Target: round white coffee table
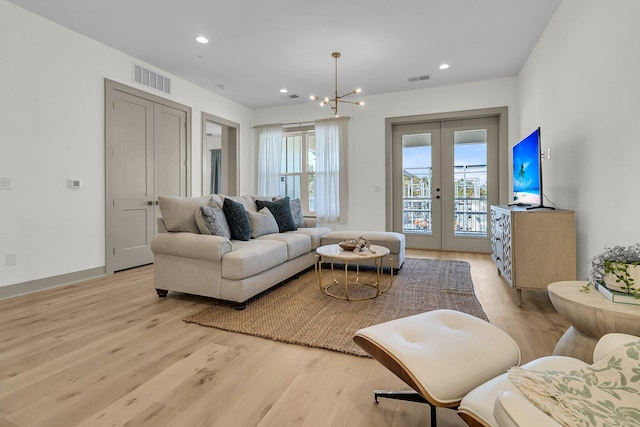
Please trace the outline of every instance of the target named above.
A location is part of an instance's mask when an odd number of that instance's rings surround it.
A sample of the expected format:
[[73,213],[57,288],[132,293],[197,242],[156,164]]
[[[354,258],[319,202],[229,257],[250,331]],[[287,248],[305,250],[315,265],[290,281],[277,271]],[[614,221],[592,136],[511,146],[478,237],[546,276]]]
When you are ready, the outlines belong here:
[[[344,250],[336,244],[320,246],[316,251],[316,255],[315,272],[318,285],[324,294],[335,298],[352,301],[361,300],[372,299],[390,290],[393,284],[393,271],[391,261],[389,261],[389,284],[384,290],[381,286],[381,279],[383,275],[383,259],[391,253],[388,248],[376,245],[371,245],[369,249],[359,253],[351,251]],[[371,283],[360,281],[360,269],[359,262],[363,260],[373,260],[375,272],[375,282]],[[349,297],[349,284],[355,284],[373,288],[374,291],[369,295],[365,297]],[[330,262],[331,278],[328,284],[323,284],[322,264],[326,262]],[[344,276],[339,281],[334,267],[334,263],[344,265]],[[331,291],[335,287],[344,287],[344,296]],[[355,277],[349,277],[349,266],[355,266]]]

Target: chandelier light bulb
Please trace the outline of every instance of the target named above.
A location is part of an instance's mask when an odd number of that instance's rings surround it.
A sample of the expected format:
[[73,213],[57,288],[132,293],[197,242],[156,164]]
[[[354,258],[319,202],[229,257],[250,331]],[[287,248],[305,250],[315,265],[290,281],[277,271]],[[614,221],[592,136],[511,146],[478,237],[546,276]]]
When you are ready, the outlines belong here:
[[361,90],[362,89],[359,88],[355,89],[354,93],[356,93],[356,94],[361,92]]

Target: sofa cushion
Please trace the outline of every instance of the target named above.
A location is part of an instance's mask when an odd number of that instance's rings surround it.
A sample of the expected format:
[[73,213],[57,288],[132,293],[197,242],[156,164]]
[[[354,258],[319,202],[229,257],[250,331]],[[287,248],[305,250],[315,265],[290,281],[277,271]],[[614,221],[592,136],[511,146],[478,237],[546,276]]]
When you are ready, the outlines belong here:
[[208,204],[210,200],[210,196],[200,197],[161,196],[158,196],[159,207],[167,229],[172,232],[189,232],[199,234],[200,232],[195,219],[195,214],[200,206]]
[[254,239],[250,241],[232,241],[232,251],[224,255],[222,261],[222,278],[233,280],[240,280],[253,276],[283,263],[287,260],[287,249],[284,243],[272,240]]
[[267,207],[271,212],[275,218],[279,228],[279,232],[293,231],[297,228],[292,217],[290,207],[290,201],[289,197],[284,197],[272,202],[260,200],[256,200],[255,204],[258,210],[260,210],[264,207]]
[[262,235],[258,240],[274,240],[286,244],[287,250],[287,259],[290,260],[296,258],[309,252],[312,250],[312,246],[311,237],[292,231],[290,232]]
[[290,200],[290,208],[292,216],[294,223],[297,228],[305,227],[305,222],[301,206],[301,200],[296,198]]
[[312,249],[314,250],[321,246],[321,238],[332,230],[326,227],[303,227],[289,233],[303,234],[310,237]]
[[250,240],[252,231],[248,216],[243,204],[236,202],[229,198],[224,198],[223,210],[229,226],[231,237],[232,239],[246,241]]
[[263,208],[258,212],[254,212],[246,211],[251,225],[252,232],[250,237],[255,238],[265,235],[265,234],[278,233],[279,231],[278,225],[272,213],[267,209],[267,208]]
[[222,236],[230,240],[231,236],[229,226],[224,213],[220,207],[214,206],[202,205],[196,212],[196,222],[201,234]]

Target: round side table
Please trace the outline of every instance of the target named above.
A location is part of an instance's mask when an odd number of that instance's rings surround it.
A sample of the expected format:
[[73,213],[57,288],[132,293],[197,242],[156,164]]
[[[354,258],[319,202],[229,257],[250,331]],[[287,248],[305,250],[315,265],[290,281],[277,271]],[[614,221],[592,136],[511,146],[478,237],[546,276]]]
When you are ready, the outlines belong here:
[[553,283],[548,286],[548,293],[551,301],[556,309],[571,325],[560,339],[554,350],[554,355],[562,355],[575,357],[589,363],[593,363],[593,351],[598,340],[607,333],[616,332],[640,335],[640,305],[635,305],[616,303],[610,301],[591,285],[589,293],[579,291],[588,283],[584,281],[562,281]]
[[[372,299],[390,290],[393,284],[393,271],[390,260],[389,266],[390,271],[388,288],[383,289],[381,285],[382,269],[382,261],[384,257],[388,256],[390,252],[388,248],[376,245],[370,245],[370,249],[360,253],[355,253],[352,251],[345,251],[336,244],[320,246],[316,251],[316,258],[315,269],[317,282],[322,292],[326,295],[336,298],[351,301]],[[359,261],[370,259],[375,261],[375,282],[367,283],[360,281],[360,272]],[[369,296],[356,298],[349,295],[349,289],[350,283],[362,285],[372,288],[373,292]],[[322,273],[322,263],[326,260],[330,261],[331,277],[328,284],[323,284]],[[344,276],[341,282],[334,269],[334,263],[344,264]],[[355,266],[355,279],[348,278],[349,265]],[[330,290],[335,287],[340,287],[344,289],[344,295],[339,295]]]

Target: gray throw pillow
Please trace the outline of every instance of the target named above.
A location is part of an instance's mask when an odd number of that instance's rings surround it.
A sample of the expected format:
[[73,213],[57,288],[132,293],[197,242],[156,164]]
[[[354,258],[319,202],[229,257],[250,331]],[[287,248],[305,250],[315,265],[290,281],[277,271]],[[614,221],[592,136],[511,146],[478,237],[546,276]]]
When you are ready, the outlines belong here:
[[279,232],[293,231],[297,229],[291,214],[290,203],[289,197],[288,196],[272,202],[259,200],[254,201],[259,212],[263,207],[267,207],[271,212],[275,218],[279,228]]
[[267,234],[278,233],[279,229],[278,225],[273,215],[267,208],[262,208],[259,212],[255,212],[247,211],[248,217],[251,224],[252,233],[251,236],[252,238],[256,238]]
[[224,213],[222,209],[216,206],[203,205],[196,211],[196,222],[201,233],[202,234],[221,236],[230,239],[231,237],[230,229]]
[[231,238],[235,240],[241,240],[246,241],[250,240],[252,232],[246,209],[242,204],[234,201],[229,198],[225,198],[223,204],[223,210],[230,230]]
[[302,212],[300,199],[290,199],[290,207],[292,216],[294,223],[297,228],[304,228],[305,224],[303,214]]

